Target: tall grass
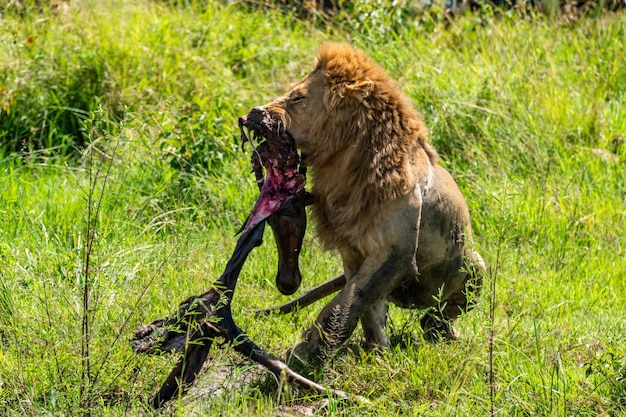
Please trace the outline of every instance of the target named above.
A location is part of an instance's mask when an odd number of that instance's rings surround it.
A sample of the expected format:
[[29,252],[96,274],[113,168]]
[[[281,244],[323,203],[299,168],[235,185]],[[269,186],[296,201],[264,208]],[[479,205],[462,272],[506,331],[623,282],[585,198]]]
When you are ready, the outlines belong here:
[[[626,167],[626,53],[621,42],[626,36],[625,15],[608,14],[573,22],[512,13],[468,15],[446,22],[434,14],[416,15],[408,2],[380,6],[377,2],[358,2],[333,18],[297,18],[279,9],[236,2],[81,1],[52,11],[32,1],[23,12],[2,11],[0,37],[0,415],[137,415],[173,365],[175,357],[136,357],[126,342],[136,326],[169,313],[187,296],[203,292],[221,272],[234,245],[234,236],[258,194],[249,172],[248,156],[239,150],[236,117],[277,95],[312,67],[315,45],[326,40],[349,41],[366,50],[396,78],[424,116],[443,162],[460,184],[470,206],[478,248],[491,269],[477,308],[459,320],[460,341],[435,346],[422,342],[418,312],[390,308],[393,346],[389,352],[374,354],[363,351],[357,331],[347,346],[325,365],[311,371],[319,382],[367,397],[370,404],[325,403],[303,391],[281,385],[242,358],[217,349],[195,389],[166,410],[173,415],[304,415],[308,413],[348,415],[620,415],[626,413],[625,293]],[[318,306],[291,315],[255,319],[251,310],[284,301],[273,287],[276,254],[269,236],[244,267],[235,302],[235,320],[262,346],[280,355],[298,341],[300,330],[313,322]],[[301,259],[307,289],[341,271],[337,255],[322,252],[310,231]]]

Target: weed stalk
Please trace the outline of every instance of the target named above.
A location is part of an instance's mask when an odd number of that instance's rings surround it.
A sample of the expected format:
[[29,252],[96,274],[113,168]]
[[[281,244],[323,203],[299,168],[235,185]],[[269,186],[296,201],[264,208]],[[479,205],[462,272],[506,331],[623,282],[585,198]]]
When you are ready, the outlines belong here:
[[498,273],[500,268],[502,251],[508,238],[507,234],[510,230],[514,230],[514,221],[510,216],[506,209],[505,200],[509,197],[508,190],[505,190],[505,195],[504,200],[497,199],[502,211],[499,218],[506,220],[498,236],[498,242],[496,248],[495,261],[493,265],[490,269],[490,288],[489,331],[488,343],[489,359],[489,370],[488,372],[489,386],[490,417],[496,416],[495,400],[496,392],[496,381],[494,360],[495,346],[494,348],[495,336],[495,312],[497,304],[497,285]]
[[[83,415],[91,416],[90,407],[90,391],[92,386],[91,375],[91,359],[90,354],[91,342],[90,317],[92,286],[91,267],[97,228],[97,223],[107,183],[119,141],[115,144],[111,156],[97,148],[97,137],[102,136],[107,137],[106,126],[104,132],[99,132],[100,125],[92,124],[89,128],[90,144],[86,150],[87,156],[87,166],[89,177],[89,181],[87,197],[87,213],[85,223],[85,239],[83,255],[83,272],[81,328],[81,374],[79,390]],[[94,114],[85,123],[93,123]],[[99,194],[97,194],[97,185],[101,183]],[[104,120],[105,125],[110,121]],[[100,156],[96,160],[96,153]]]
[[496,255],[496,259],[492,274],[491,273],[490,292],[490,305],[489,318],[490,328],[488,345],[489,343],[489,387],[490,409],[490,416],[495,416],[495,393],[496,389],[495,382],[494,354],[495,324],[495,308],[497,300],[496,290],[497,292],[497,276],[501,250],[501,246],[499,243]]

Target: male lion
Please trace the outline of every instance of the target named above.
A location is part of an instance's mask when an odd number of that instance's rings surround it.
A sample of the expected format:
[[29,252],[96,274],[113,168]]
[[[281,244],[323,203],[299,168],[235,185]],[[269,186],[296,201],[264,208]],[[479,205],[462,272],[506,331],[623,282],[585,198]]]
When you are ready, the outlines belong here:
[[360,319],[368,347],[386,347],[389,343],[385,333],[387,299],[404,308],[429,309],[421,321],[427,340],[455,339],[451,324],[461,312],[471,308],[466,290],[479,288],[485,267],[481,256],[471,249],[471,224],[467,206],[455,181],[438,163],[437,153],[428,142],[428,133],[420,115],[384,71],[363,53],[343,44],[327,44],[319,47],[316,68],[280,98],[252,111],[269,115],[285,127],[306,159],[312,173],[314,202],[312,213],[320,240],[326,248],[338,250],[342,257],[346,284],[322,311],[297,348],[295,353],[320,355],[324,348],[333,348],[347,340]]

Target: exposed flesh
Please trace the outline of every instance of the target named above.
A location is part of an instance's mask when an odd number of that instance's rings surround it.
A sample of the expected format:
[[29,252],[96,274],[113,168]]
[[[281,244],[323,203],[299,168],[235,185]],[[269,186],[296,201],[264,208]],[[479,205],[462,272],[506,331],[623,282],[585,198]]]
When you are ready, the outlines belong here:
[[[254,149],[251,159],[253,170],[259,183],[262,183],[259,197],[245,223],[238,232],[246,232],[280,209],[284,204],[292,199],[305,187],[305,176],[298,171],[300,159],[291,136],[278,122],[262,111],[254,109],[246,116],[240,117],[239,124],[243,143],[251,142]],[[255,148],[252,140],[258,140],[265,139]],[[248,133],[252,131],[252,139]],[[265,175],[262,173],[265,167]]]

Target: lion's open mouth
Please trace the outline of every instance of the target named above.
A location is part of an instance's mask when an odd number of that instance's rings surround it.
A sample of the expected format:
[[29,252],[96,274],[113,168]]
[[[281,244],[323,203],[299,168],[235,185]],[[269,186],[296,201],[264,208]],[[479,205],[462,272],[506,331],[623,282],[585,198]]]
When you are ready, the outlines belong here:
[[[298,169],[300,159],[291,136],[270,114],[262,109],[255,108],[246,116],[239,117],[239,126],[241,131],[242,145],[249,141],[254,149],[251,159],[252,169],[261,188],[260,194],[251,213],[239,232],[244,232],[249,230],[277,211],[303,189],[305,184],[305,177]],[[254,141],[263,140],[260,144],[255,147]],[[265,170],[265,176],[263,172],[263,166]],[[249,137],[252,131],[252,138]]]

